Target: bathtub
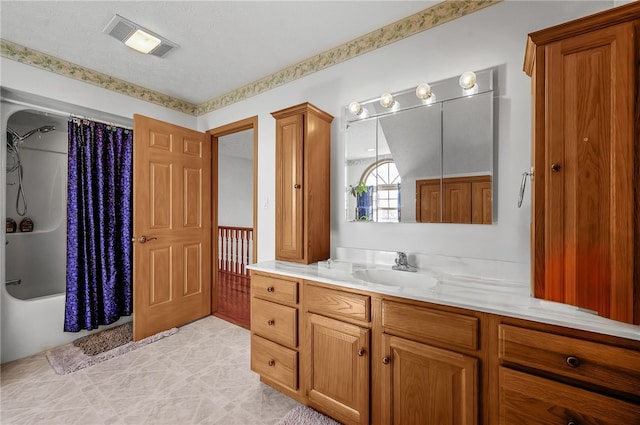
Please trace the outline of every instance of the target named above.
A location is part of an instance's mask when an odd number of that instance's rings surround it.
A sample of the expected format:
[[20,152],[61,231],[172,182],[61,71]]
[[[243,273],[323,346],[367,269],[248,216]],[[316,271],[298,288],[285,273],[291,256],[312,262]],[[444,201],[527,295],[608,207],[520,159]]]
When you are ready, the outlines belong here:
[[[50,348],[67,343],[92,332],[84,331],[76,333],[64,332],[66,276],[66,197],[67,175],[67,117],[56,117],[36,111],[26,111],[25,107],[2,102],[2,130],[6,129],[6,122],[21,135],[28,129],[50,124],[56,126],[56,130],[26,141],[21,148],[20,155],[24,165],[24,184],[28,207],[27,215],[34,220],[34,231],[29,233],[6,233],[6,227],[2,226],[2,237],[6,243],[0,244],[0,317],[0,362],[3,363],[38,353]],[[21,218],[16,212],[15,203],[17,192],[14,173],[7,173],[6,131],[2,131],[0,186],[0,209],[5,220],[7,216],[14,218],[19,225]],[[131,321],[131,317],[124,317],[108,327]]]

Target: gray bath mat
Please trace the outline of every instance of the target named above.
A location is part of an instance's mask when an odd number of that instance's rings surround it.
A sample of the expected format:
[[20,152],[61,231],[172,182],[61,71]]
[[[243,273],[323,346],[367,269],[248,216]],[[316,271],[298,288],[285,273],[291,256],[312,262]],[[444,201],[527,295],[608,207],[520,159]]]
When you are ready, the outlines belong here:
[[340,423],[306,406],[298,406],[286,414],[276,425],[340,425]]
[[46,357],[57,374],[64,375],[94,365],[126,353],[153,342],[176,333],[179,329],[173,328],[148,337],[136,342],[132,342],[132,322],[79,338],[70,343],[52,349],[46,352]]

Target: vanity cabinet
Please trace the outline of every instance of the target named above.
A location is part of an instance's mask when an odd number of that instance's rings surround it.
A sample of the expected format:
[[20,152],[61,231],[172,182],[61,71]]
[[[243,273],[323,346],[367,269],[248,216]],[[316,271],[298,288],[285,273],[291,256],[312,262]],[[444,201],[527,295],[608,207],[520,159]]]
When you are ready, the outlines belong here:
[[408,425],[436,424],[443,425],[474,425],[479,423],[479,395],[482,390],[480,386],[479,318],[430,308],[383,299],[381,303],[382,357],[374,365],[380,372],[379,396],[381,400],[380,424]]
[[276,231],[276,259],[308,264],[329,258],[330,244],[330,130],[333,117],[308,103],[271,113],[276,120],[276,197],[275,201]]
[[[498,344],[498,404],[496,408],[499,424],[527,423],[546,424],[640,424],[640,344],[631,344],[627,347],[595,340],[575,337],[576,332],[553,326],[539,325],[534,329],[531,323],[501,320],[497,326]],[[588,338],[595,337],[591,333]]]
[[305,294],[304,305],[306,325],[306,395],[309,405],[335,418],[345,424],[369,424],[370,324],[370,296],[326,288],[310,282],[305,282]]
[[252,271],[251,276],[251,370],[261,375],[261,380],[276,388],[294,399],[301,400],[299,377],[298,328],[299,330],[298,295],[300,283],[298,279]]
[[532,274],[533,290],[536,297],[574,305],[595,311],[601,316],[624,322],[640,324],[640,144],[638,83],[640,75],[637,64],[640,59],[640,2],[632,2],[626,5],[530,34],[527,45],[524,69],[532,80],[533,116],[533,151]]

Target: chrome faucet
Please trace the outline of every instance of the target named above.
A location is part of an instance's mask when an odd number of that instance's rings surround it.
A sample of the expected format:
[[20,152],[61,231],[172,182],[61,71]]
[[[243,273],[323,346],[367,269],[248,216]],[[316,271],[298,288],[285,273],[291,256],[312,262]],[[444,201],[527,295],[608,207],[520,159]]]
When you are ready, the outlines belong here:
[[408,264],[408,259],[406,253],[402,252],[397,252],[397,257],[395,260],[395,265],[391,267],[394,270],[410,272],[417,272],[417,268],[415,266]]

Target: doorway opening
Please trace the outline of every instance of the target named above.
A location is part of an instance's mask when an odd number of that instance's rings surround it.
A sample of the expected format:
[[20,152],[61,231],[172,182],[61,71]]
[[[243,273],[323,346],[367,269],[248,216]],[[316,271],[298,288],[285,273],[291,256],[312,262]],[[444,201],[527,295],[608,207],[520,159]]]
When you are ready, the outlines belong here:
[[223,319],[248,329],[250,328],[250,280],[249,271],[245,266],[257,262],[257,139],[257,116],[255,116],[207,131],[212,137],[212,217],[213,233],[212,237],[213,269],[212,314]]

